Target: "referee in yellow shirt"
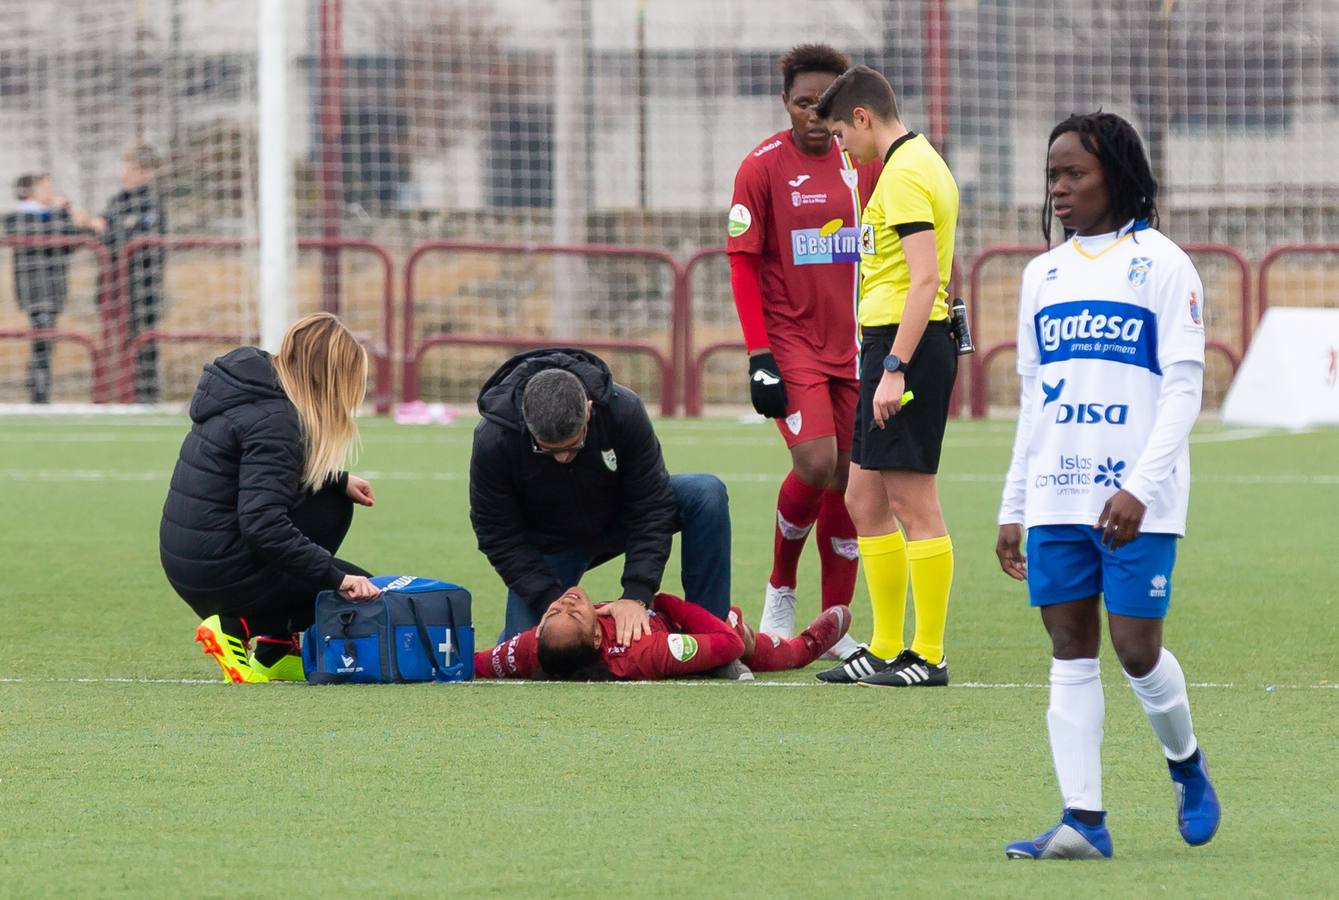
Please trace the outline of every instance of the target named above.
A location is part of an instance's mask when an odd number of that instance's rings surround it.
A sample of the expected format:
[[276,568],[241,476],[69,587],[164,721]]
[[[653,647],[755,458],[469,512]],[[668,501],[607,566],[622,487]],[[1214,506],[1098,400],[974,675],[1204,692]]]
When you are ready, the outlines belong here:
[[[858,65],[835,80],[818,101],[816,112],[846,149],[861,163],[881,156],[885,164],[861,223],[860,390],[846,503],[857,530],[860,553],[873,611],[872,643],[817,677],[827,682],[906,687],[947,685],[949,679],[944,650],[946,615],[953,574],[953,551],[938,497],[936,479],[951,394],[957,370],[956,343],[950,333],[947,291],[953,257],[960,192],[948,167],[926,138],[903,125],[893,90],[881,73]],[[909,647],[904,643],[903,624],[908,580],[914,599],[915,635]]]

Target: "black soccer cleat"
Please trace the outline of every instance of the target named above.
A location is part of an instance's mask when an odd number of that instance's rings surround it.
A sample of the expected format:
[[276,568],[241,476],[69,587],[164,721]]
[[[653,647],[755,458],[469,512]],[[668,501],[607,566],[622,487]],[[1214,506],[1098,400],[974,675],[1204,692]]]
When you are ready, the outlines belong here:
[[859,683],[863,678],[876,674],[886,669],[891,663],[873,654],[867,647],[862,646],[857,650],[846,657],[841,664],[833,668],[817,673],[818,680],[828,683],[845,684]]
[[922,656],[907,648],[885,668],[861,679],[859,684],[869,686],[915,687],[926,686],[947,686],[949,681],[946,657],[937,665],[929,664]]

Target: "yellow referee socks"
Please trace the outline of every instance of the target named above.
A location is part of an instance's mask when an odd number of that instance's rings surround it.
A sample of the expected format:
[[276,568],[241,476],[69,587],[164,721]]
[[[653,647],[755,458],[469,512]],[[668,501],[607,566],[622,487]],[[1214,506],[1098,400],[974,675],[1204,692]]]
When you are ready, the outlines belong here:
[[911,649],[933,665],[943,660],[947,610],[954,569],[953,547],[949,535],[911,542],[906,545],[909,563],[915,614],[915,634]]
[[870,652],[882,659],[891,659],[903,651],[903,627],[908,579],[908,565],[907,542],[899,530],[889,534],[870,537],[858,537],[858,546],[873,613],[873,635],[869,646]]

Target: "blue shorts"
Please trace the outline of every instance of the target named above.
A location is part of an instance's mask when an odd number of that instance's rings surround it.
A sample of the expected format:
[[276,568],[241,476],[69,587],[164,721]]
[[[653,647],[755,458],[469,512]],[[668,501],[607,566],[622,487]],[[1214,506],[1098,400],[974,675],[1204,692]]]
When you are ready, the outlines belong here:
[[1155,619],[1164,618],[1169,606],[1178,537],[1172,534],[1145,533],[1113,552],[1099,542],[1103,531],[1086,525],[1045,525],[1027,529],[1027,567],[1031,606],[1038,607],[1076,601],[1101,594],[1108,612],[1124,616]]

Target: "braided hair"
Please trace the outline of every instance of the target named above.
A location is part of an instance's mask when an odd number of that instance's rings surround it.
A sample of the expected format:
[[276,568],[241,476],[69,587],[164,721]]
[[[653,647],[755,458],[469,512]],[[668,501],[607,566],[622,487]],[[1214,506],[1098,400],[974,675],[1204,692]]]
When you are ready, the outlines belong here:
[[[1053,128],[1047,144],[1048,150],[1061,135],[1071,131],[1077,133],[1084,148],[1098,158],[1104,173],[1114,216],[1120,224],[1133,219],[1140,223],[1139,227],[1158,227],[1156,200],[1158,188],[1149,159],[1139,135],[1130,123],[1119,115],[1099,111],[1087,114],[1072,114]],[[1054,215],[1048,192],[1043,208],[1042,229],[1047,245],[1051,245],[1051,228]]]

